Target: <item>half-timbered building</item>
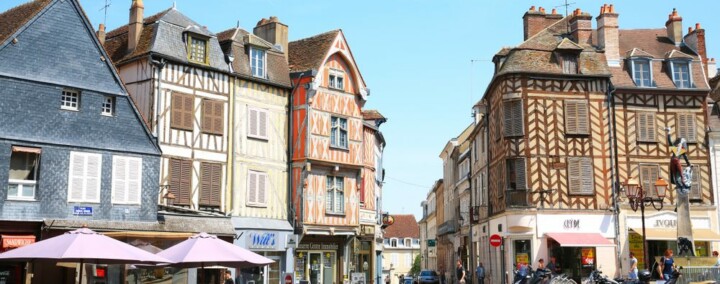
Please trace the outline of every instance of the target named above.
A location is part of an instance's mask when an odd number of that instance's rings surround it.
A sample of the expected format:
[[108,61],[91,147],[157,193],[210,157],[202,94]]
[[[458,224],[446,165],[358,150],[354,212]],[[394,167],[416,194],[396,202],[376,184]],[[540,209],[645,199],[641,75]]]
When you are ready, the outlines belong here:
[[[360,249],[357,255],[357,263],[363,265],[362,269],[365,274],[366,281],[372,280],[376,283],[382,283],[382,271],[383,263],[382,258],[384,246],[382,242],[383,236],[381,229],[382,203],[382,190],[385,173],[383,166],[383,155],[386,141],[379,127],[388,120],[378,110],[364,110],[362,114],[363,118],[363,164],[361,184],[358,190],[360,206],[359,212],[360,233],[359,237]],[[369,263],[366,270],[364,266],[365,263]]]
[[[292,82],[299,87],[291,95],[292,110],[290,120],[292,147],[292,202],[295,209],[296,228],[302,235],[297,249],[295,261],[295,279],[308,280],[314,283],[339,283],[352,272],[362,271],[366,266],[353,257],[363,249],[358,237],[360,233],[360,210],[363,205],[359,193],[364,175],[364,123],[362,108],[369,94],[342,30],[335,30],[289,43],[289,64]],[[368,267],[375,267],[370,262]]]

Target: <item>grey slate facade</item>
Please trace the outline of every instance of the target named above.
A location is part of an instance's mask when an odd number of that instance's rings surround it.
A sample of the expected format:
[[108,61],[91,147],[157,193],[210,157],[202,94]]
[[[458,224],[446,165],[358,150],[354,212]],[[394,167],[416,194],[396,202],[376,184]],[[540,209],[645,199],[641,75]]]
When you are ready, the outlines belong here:
[[[48,219],[100,220],[157,222],[157,204],[159,185],[160,150],[133,104],[76,0],[50,0],[28,21],[0,44],[0,136],[0,220],[38,221]],[[69,203],[70,152],[96,153],[101,155],[99,203]],[[34,201],[8,200],[10,162],[14,146],[41,148]],[[113,156],[142,158],[140,203],[131,205],[115,204],[111,203],[113,171]],[[64,89],[81,93],[78,110],[61,110],[61,97]],[[111,116],[101,115],[102,103],[106,97],[114,97],[114,110]],[[77,216],[73,215],[75,206],[93,207],[93,216]]]

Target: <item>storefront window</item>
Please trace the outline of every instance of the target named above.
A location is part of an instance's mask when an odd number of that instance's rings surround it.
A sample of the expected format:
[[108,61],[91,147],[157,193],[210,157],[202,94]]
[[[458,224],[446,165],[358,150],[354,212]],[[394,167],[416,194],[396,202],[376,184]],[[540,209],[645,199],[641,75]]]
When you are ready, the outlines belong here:
[[336,253],[333,251],[300,251],[296,253],[295,262],[295,271],[296,281],[305,280],[310,282],[310,284],[333,284],[336,276],[334,272],[336,267]]
[[531,260],[531,244],[530,240],[513,240],[515,254],[514,261],[517,265],[529,265]]

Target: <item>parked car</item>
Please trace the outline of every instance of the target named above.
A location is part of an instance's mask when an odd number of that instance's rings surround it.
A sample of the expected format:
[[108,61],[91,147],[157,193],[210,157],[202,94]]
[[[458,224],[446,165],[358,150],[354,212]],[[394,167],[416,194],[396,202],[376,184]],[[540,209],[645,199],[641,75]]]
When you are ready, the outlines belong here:
[[419,284],[439,284],[439,276],[435,271],[431,270],[422,270],[420,273],[418,278]]
[[405,276],[403,280],[403,283],[401,284],[414,284],[413,281],[413,277],[409,276]]

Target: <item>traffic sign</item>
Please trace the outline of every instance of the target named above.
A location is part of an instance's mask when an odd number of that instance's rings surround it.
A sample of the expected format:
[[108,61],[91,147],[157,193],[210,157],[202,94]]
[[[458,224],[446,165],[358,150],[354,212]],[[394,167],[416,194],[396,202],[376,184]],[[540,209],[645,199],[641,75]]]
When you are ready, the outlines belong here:
[[492,234],[489,240],[491,246],[492,245],[494,247],[498,247],[502,244],[502,240],[501,236],[497,234]]

